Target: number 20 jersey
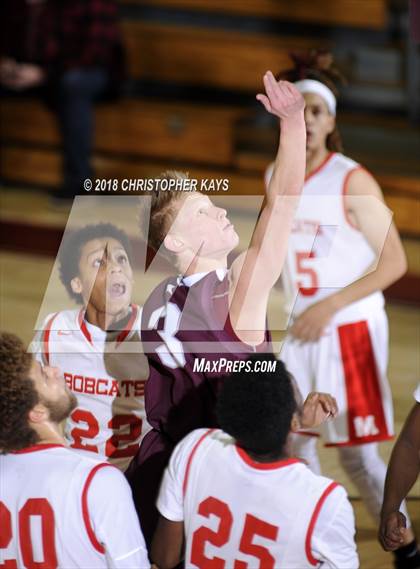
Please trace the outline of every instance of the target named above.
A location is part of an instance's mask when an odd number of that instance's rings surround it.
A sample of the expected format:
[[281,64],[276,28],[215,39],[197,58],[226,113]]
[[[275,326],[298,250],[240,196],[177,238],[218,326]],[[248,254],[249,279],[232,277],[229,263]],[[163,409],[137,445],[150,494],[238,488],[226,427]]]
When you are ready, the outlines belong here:
[[65,427],[65,435],[70,447],[78,451],[90,451],[99,458],[107,461],[124,471],[137,451],[141,441],[150,428],[146,420],[144,404],[144,394],[145,384],[149,374],[147,359],[140,351],[140,329],[141,311],[138,306],[132,304],[130,318],[123,330],[108,333],[88,323],[84,318],[84,310],[66,310],[48,316],[35,345],[36,357],[42,364],[60,367],[69,388],[77,398],[78,405],[67,421]]

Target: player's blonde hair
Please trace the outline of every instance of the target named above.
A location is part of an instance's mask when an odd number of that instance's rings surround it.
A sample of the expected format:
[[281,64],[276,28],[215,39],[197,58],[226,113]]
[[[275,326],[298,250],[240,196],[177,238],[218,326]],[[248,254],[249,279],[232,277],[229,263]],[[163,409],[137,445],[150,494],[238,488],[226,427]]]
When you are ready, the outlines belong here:
[[[159,250],[171,226],[175,219],[179,209],[179,204],[186,196],[185,192],[173,190],[162,191],[157,183],[152,191],[152,195],[150,211],[144,205],[143,199],[141,198],[139,217],[139,226],[141,234],[146,241],[155,252]],[[159,175],[157,179],[174,180],[185,180],[190,178],[188,173],[175,170],[166,170]],[[164,255],[174,262],[173,255],[164,250]],[[150,216],[149,220],[146,216]]]

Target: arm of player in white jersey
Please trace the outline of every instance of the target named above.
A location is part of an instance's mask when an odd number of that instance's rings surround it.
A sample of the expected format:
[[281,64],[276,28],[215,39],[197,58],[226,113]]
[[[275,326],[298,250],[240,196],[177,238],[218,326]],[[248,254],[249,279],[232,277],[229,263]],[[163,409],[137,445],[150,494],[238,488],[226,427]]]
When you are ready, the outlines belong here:
[[347,193],[345,197],[345,207],[377,256],[377,261],[373,270],[369,270],[365,276],[337,293],[339,306],[345,306],[362,298],[377,290],[383,290],[402,276],[407,271],[407,263],[405,253],[397,230],[392,220],[392,214],[384,204],[384,199],[381,189],[375,179],[364,169],[356,169],[349,178]]
[[122,473],[116,467],[106,466],[96,471],[89,486],[87,498],[88,514],[96,540],[104,547],[108,566],[113,569],[148,569],[150,565],[144,540],[135,509],[130,488]]
[[337,486],[328,496],[322,506],[314,528],[310,544],[311,548],[312,556],[316,559],[321,561],[323,569],[358,569],[359,565],[359,560],[356,546],[354,538],[355,534],[355,522],[353,508],[348,500],[346,490],[341,486]]
[[184,537],[184,484],[186,484],[187,466],[195,445],[208,430],[200,429],[192,432],[178,444],[173,452],[168,466],[165,471],[162,482],[157,502],[157,507],[160,513],[158,525],[154,537],[152,546],[151,559],[161,569],[174,567],[182,560]]

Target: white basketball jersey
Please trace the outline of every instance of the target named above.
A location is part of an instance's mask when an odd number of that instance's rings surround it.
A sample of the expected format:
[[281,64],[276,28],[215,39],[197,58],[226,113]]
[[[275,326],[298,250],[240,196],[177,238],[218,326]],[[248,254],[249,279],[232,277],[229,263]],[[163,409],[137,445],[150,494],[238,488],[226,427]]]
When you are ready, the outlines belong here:
[[[296,459],[288,459],[270,463],[257,463],[235,444],[230,436],[219,430],[200,430],[193,433],[179,444],[189,447],[189,455],[186,467],[183,472],[174,471],[173,476],[181,475],[183,479],[183,503],[186,544],[185,567],[200,567],[209,566],[232,567],[297,568],[301,569],[317,566],[324,559],[315,559],[313,555],[312,536],[316,521],[325,499],[338,485],[329,479],[315,475],[302,463]],[[169,475],[165,474],[157,507],[166,516],[165,496],[170,492]],[[354,552],[353,559],[357,567],[357,557]],[[177,461],[176,456],[173,460],[173,467]],[[348,527],[350,535],[353,528]]]
[[65,425],[65,435],[70,447],[78,451],[88,451],[124,470],[135,455],[144,436],[150,429],[146,419],[144,403],[144,390],[149,374],[147,359],[140,349],[140,332],[141,310],[133,304],[131,317],[124,330],[113,333],[106,332],[84,320],[83,310],[68,310],[49,315],[35,346],[37,357],[42,364],[56,366],[62,370],[67,385],[77,398],[78,406],[72,413]]
[[87,456],[82,456],[60,445],[39,444],[17,452],[0,456],[0,523],[1,529],[0,566],[9,569],[25,568],[52,569],[60,568],[67,569],[79,567],[97,569],[109,567],[127,567],[146,568],[150,566],[128,484],[120,471],[106,463],[101,463]]
[[[376,255],[362,233],[353,225],[348,217],[344,206],[347,182],[350,174],[361,167],[355,162],[339,153],[332,153],[321,166],[307,177],[289,240],[287,260],[282,275],[285,292],[289,309],[296,316],[313,304],[359,279],[375,263]],[[333,317],[335,324],[364,318],[367,312],[383,307],[384,303],[382,293],[376,292],[344,308]],[[269,165],[265,178],[267,184],[272,176],[273,165]],[[351,199],[367,199],[363,196]]]

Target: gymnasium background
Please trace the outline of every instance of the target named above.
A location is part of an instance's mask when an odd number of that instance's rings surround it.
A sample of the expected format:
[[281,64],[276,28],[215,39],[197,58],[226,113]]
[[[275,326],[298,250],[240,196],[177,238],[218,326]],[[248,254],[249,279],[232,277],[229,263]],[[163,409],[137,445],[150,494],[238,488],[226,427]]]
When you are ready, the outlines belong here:
[[[97,105],[93,163],[96,179],[144,179],[170,167],[188,171],[192,177],[229,179],[228,203],[236,225],[245,232],[255,211],[255,197],[263,194],[263,171],[275,153],[278,127],[258,108],[254,95],[262,88],[261,76],[268,68],[275,72],[289,65],[288,52],[315,47],[329,48],[348,81],[338,105],[338,122],[346,154],[366,166],[379,180],[401,235],[408,258],[408,273],[386,292],[390,329],[390,374],[398,430],[413,403],[412,393],[420,376],[419,354],[420,336],[420,50],[419,45],[420,23],[413,21],[416,2],[412,1],[412,17],[410,22],[408,1],[397,0],[119,0],[120,20],[128,72],[119,101]],[[76,200],[74,207],[55,207],[50,196],[60,184],[61,150],[54,118],[41,102],[33,97],[1,98],[1,148],[1,328],[15,332],[29,342],[39,319],[49,311],[73,306],[58,280],[54,263],[66,225],[76,226],[92,220],[111,220],[128,231],[136,249],[140,249],[133,195],[118,195],[118,201],[130,199],[116,208],[113,194],[93,191]],[[320,452],[325,473],[343,482],[349,489],[357,515],[358,541],[363,568],[391,568],[391,557],[381,551],[376,541],[376,531],[355,491],[340,470],[333,450],[324,450]],[[135,301],[142,303],[167,268],[156,266],[151,274],[143,274],[144,255],[137,255]],[[416,484],[409,505],[420,537],[420,484]],[[383,456],[389,457],[391,443],[382,445]]]

